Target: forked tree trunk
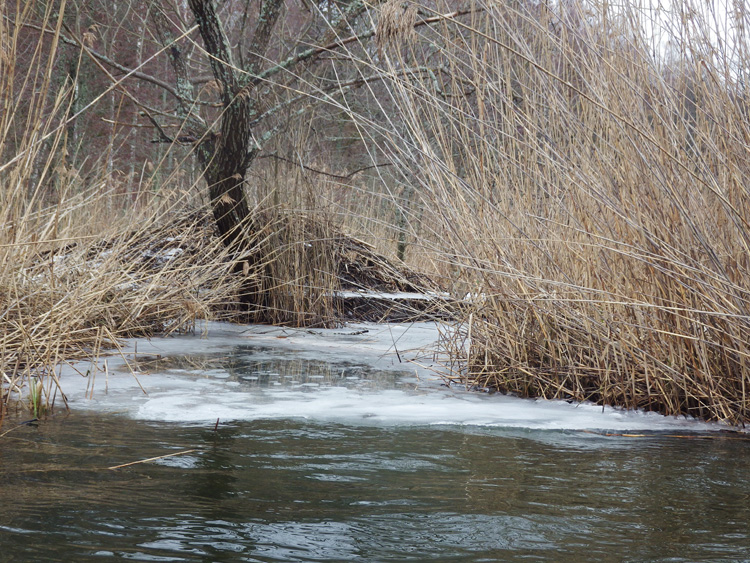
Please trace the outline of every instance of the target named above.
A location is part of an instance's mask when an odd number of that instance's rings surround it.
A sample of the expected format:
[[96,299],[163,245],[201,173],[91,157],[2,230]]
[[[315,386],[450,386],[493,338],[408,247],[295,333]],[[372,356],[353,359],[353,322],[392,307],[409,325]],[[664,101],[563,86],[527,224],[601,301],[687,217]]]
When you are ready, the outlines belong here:
[[236,251],[248,250],[248,238],[244,236],[243,229],[249,228],[248,222],[250,213],[244,189],[245,175],[254,154],[249,123],[252,110],[252,98],[243,94],[232,60],[230,48],[211,0],[190,0],[190,7],[196,19],[205,47],[211,58],[210,62],[214,76],[222,89],[222,101],[225,106],[219,134],[210,134],[198,147],[198,154],[208,188],[212,208],[217,227],[225,243]]
[[[268,266],[257,245],[255,227],[250,216],[250,209],[244,187],[246,173],[259,150],[251,131],[251,120],[256,115],[255,104],[251,91],[252,85],[241,79],[232,58],[232,52],[211,0],[189,0],[189,4],[198,25],[216,82],[220,85],[223,108],[219,133],[209,132],[198,147],[198,155],[207,185],[215,223],[224,243],[234,252],[238,259],[235,271],[253,272],[246,279],[241,292],[241,301],[256,306],[263,306],[267,297],[263,290],[263,271]],[[247,71],[251,74],[256,72],[264,54],[284,0],[263,0],[250,51]]]

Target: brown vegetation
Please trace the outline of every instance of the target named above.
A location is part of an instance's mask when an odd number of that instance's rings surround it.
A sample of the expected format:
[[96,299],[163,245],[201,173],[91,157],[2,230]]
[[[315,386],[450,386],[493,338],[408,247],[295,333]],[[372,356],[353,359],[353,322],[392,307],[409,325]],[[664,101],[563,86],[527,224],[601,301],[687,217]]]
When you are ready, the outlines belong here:
[[[438,2],[327,3],[326,7],[269,0],[258,5],[278,9],[263,24],[253,4],[236,1],[214,16],[229,19],[224,39],[211,35],[221,27],[192,28],[187,13],[163,12],[137,60],[116,67],[116,49],[103,49],[101,30],[76,13],[75,26],[64,27],[51,8],[40,16],[31,12],[2,13],[0,209],[0,362],[5,392],[28,378],[50,373],[62,359],[89,354],[127,334],[187,329],[196,318],[217,318],[242,300],[251,319],[294,324],[326,324],[342,313],[335,291],[375,277],[389,290],[425,285],[382,256],[395,256],[438,276],[457,299],[468,296],[454,340],[445,343],[453,356],[456,381],[525,396],[581,400],[745,424],[750,406],[749,184],[746,15],[741,8],[719,22],[689,0],[674,4],[672,18],[644,25],[649,13],[597,3],[470,2],[458,9]],[[99,97],[110,105],[97,123],[132,125],[125,138],[113,124],[104,153],[93,159],[80,158],[94,128],[69,116],[87,113],[79,92],[86,60],[89,76],[107,77]],[[209,205],[220,223],[241,204],[241,211],[221,233],[227,243],[241,222],[243,244],[224,246],[204,218]],[[150,127],[156,142],[147,162],[133,146],[136,127]],[[56,65],[62,47],[76,70],[61,80]],[[154,266],[159,253],[180,248],[167,268]],[[240,140],[221,155],[239,122],[247,125]],[[711,28],[721,23],[726,41],[717,45]],[[647,34],[649,28],[663,32],[659,43]],[[47,396],[54,395],[53,380],[44,380]],[[212,3],[194,0],[194,11]],[[236,150],[248,158],[237,163]]]
[[[684,3],[674,8],[692,14],[670,48],[654,45],[638,25],[645,15],[636,10],[616,12],[606,6],[561,3],[549,11],[542,5],[486,5],[484,10],[454,33],[441,55],[454,80],[440,90],[425,80],[417,86],[402,80],[394,93],[406,101],[410,158],[423,171],[420,193],[434,229],[435,255],[445,261],[459,292],[473,294],[473,306],[451,351],[465,360],[455,379],[523,396],[582,400],[743,424],[750,410],[750,276],[750,224],[748,95],[744,81],[749,46],[741,32],[748,16],[740,12],[731,17],[735,50],[710,43],[710,16],[701,22],[700,8]],[[401,66],[408,53],[394,57],[393,67]]]

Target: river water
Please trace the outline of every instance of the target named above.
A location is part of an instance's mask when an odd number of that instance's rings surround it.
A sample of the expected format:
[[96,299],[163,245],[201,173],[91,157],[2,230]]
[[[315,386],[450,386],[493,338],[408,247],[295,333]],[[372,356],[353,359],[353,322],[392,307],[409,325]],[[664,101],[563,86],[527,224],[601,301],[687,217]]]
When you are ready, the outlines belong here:
[[[390,327],[385,348],[401,347],[395,359],[383,353],[383,339],[371,334],[231,332],[212,337],[140,342],[140,352],[127,369],[113,360],[104,372],[64,383],[72,411],[59,410],[49,419],[15,427],[9,421],[0,440],[0,561],[570,561],[750,561],[750,445],[746,435],[721,432],[719,427],[683,420],[554,402],[526,401],[447,388],[426,374],[429,356],[408,347],[428,333],[409,339]],[[404,362],[421,357],[418,367]]]

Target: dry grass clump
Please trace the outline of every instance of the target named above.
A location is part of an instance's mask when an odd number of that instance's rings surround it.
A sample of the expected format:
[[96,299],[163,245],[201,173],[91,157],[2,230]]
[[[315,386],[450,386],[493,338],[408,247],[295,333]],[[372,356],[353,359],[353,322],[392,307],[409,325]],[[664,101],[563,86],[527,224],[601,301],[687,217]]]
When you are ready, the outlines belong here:
[[[96,356],[121,337],[190,330],[197,319],[219,316],[215,305],[235,301],[238,288],[224,249],[200,214],[185,212],[193,203],[187,191],[154,183],[157,171],[139,182],[123,182],[111,165],[114,134],[108,147],[96,146],[85,169],[74,167],[68,153],[72,150],[71,127],[75,93],[71,83],[56,84],[53,79],[60,33],[34,35],[30,7],[21,3],[8,20],[0,7],[0,35],[3,40],[0,67],[0,423],[8,403],[25,386],[35,413],[39,414],[61,396],[55,370],[60,362]],[[49,4],[44,25],[58,20]],[[18,96],[25,87],[33,96]]]
[[218,307],[235,301],[239,280],[231,275],[230,261],[226,259],[224,248],[203,220],[184,215],[163,218],[163,224],[145,218],[139,229],[132,231],[126,223],[105,239],[66,239],[66,243],[17,242],[0,246],[0,260],[5,266],[0,277],[0,369],[3,377],[4,404],[13,392],[35,379],[43,382],[44,404],[50,403],[57,392],[56,366],[62,362],[85,357],[95,357],[102,351],[113,346],[118,338],[193,330],[196,319],[221,318]]
[[673,24],[682,13],[691,14],[688,26],[655,43],[642,25],[647,12],[592,3],[561,2],[555,5],[476,3],[479,10],[456,25],[451,35],[422,35],[442,49],[429,52],[436,75],[404,79],[400,67],[421,55],[416,50],[387,68],[393,78],[391,96],[403,109],[408,127],[395,158],[412,164],[426,216],[421,221],[426,245],[432,240],[435,261],[458,295],[471,297],[460,338],[448,344],[461,365],[455,379],[524,396],[581,400],[745,424],[750,410],[750,172],[748,94],[741,76],[748,52],[744,36],[735,36],[736,50],[711,42],[710,18],[701,21],[702,8],[687,1],[674,4]]
[[251,277],[243,289],[245,301],[252,305],[250,321],[299,326],[326,326],[337,322],[338,316],[333,300],[333,294],[338,287],[338,280],[335,274],[335,258],[331,241],[335,231],[330,222],[322,220],[318,221],[302,215],[289,213],[277,208],[254,211],[250,228],[254,236],[252,249],[246,261],[240,264]]
[[[460,380],[469,385],[529,397],[557,398],[657,411],[668,414],[686,414],[710,420],[721,420],[736,424],[743,422],[747,405],[743,356],[748,350],[732,348],[749,337],[747,327],[740,327],[738,334],[731,335],[734,323],[686,311],[669,313],[654,307],[650,312],[643,304],[625,305],[594,299],[586,303],[571,304],[570,300],[550,294],[523,295],[499,293],[473,314],[462,335],[471,337],[468,348],[454,349],[454,354],[464,359]],[[453,345],[458,346],[463,340],[459,338]]]

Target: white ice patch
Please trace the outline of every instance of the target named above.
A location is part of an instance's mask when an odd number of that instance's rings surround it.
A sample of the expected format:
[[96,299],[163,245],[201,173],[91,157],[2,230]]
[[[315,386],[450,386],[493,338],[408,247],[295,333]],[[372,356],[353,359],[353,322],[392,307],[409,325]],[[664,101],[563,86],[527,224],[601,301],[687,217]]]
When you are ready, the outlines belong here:
[[148,250],[141,253],[144,258],[156,260],[159,263],[163,264],[181,255],[184,251],[184,248],[176,247],[156,251]]
[[415,293],[417,292],[382,292],[367,290],[351,290],[349,291],[337,291],[334,295],[344,298],[357,298],[362,297],[393,301],[429,301],[441,299],[447,299],[451,296],[447,293],[429,292]]
[[[67,368],[62,375],[62,384],[71,408],[123,413],[136,419],[182,423],[293,418],[358,425],[442,425],[561,430],[652,431],[717,431],[721,426],[678,418],[560,401],[528,400],[445,387],[433,369],[438,366],[430,349],[439,336],[437,324],[427,323],[396,325],[356,324],[340,329],[289,329],[265,326],[243,327],[209,322],[204,328],[207,335],[132,340],[124,350],[134,374],[120,358],[109,357],[105,373],[102,359],[94,376],[90,365],[78,364],[75,368],[89,376],[84,378]],[[165,365],[156,372],[148,367]]]

